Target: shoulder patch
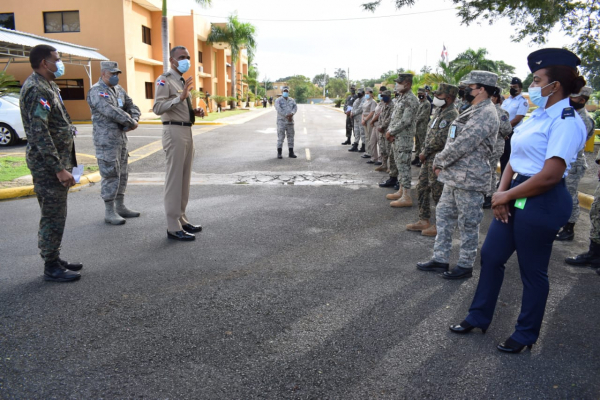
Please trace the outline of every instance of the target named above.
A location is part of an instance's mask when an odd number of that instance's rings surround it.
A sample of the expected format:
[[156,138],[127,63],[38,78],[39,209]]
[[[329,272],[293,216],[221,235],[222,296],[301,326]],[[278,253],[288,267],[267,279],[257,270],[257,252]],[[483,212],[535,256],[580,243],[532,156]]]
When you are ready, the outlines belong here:
[[51,110],[50,103],[45,99],[41,97],[40,98],[39,102],[46,111],[50,111]]
[[162,79],[159,79],[156,83],[157,86],[165,86],[166,81]]
[[105,98],[109,98],[109,94],[105,92],[99,92],[99,96]]
[[506,115],[502,115],[501,120],[504,121],[508,121],[508,118],[510,118]]
[[562,112],[561,119],[564,119],[570,117],[575,117],[575,111],[573,107],[565,107]]
[[442,120],[439,125],[439,128],[443,129],[444,128],[447,126],[448,122],[446,120]]
[[529,105],[529,104],[526,100],[523,104],[523,105],[528,107]]

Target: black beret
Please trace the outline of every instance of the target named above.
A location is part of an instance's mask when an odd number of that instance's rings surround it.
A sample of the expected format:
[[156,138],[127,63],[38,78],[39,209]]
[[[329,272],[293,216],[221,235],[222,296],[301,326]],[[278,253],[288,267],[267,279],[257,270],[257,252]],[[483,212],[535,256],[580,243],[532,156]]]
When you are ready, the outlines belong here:
[[386,91],[388,89],[384,86],[381,86],[379,89],[380,92]]
[[567,66],[575,69],[582,63],[579,57],[570,51],[562,48],[547,48],[538,50],[530,54],[527,59],[530,70],[533,73],[540,69],[555,66]]
[[511,81],[511,85],[516,84],[521,86],[522,88],[522,83],[521,79],[520,79],[517,77],[513,77]]

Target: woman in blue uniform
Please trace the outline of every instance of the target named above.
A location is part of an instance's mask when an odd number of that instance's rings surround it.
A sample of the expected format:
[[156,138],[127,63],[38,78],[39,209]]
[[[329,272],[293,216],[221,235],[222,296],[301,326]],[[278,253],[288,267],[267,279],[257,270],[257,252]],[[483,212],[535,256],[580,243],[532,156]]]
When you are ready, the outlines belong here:
[[461,324],[449,326],[452,332],[459,333],[468,333],[476,327],[485,332],[491,323],[504,275],[505,264],[516,250],[522,281],[524,286],[521,311],[513,334],[497,347],[501,352],[518,353],[526,346],[530,348],[538,339],[549,291],[548,268],[553,242],[558,231],[567,222],[573,205],[564,180],[579,150],[585,145],[586,132],[584,124],[578,114],[569,104],[569,95],[580,91],[586,82],[576,69],[581,60],[568,50],[548,48],[531,53],[528,57],[528,64],[534,78],[529,90],[530,100],[538,106],[529,119],[517,128],[511,140],[512,152],[500,185],[492,200],[494,218],[481,251],[481,271],[479,283],[468,316]]

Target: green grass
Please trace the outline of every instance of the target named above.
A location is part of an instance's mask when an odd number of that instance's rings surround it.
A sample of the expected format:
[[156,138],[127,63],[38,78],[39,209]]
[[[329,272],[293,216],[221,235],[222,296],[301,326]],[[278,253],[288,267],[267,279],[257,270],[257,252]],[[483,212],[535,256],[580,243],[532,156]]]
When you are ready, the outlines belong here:
[[11,181],[17,178],[22,176],[29,175],[30,171],[27,166],[26,162],[25,157],[8,156],[0,158],[0,182],[4,182]]
[[214,112],[209,113],[204,119],[198,117],[197,116],[196,121],[213,121],[219,119],[236,115],[248,112],[248,110],[227,110],[220,113]]

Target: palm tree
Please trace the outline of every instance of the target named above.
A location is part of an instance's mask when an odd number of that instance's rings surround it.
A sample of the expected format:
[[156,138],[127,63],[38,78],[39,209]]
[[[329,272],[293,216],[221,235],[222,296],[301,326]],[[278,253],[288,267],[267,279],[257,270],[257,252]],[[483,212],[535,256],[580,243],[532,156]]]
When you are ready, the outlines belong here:
[[459,54],[455,59],[450,62],[450,66],[452,66],[456,72],[465,67],[470,67],[474,70],[481,70],[495,72],[499,71],[496,62],[495,62],[486,58],[488,51],[484,48],[480,48],[476,51],[469,48],[464,52]]
[[10,75],[3,71],[0,71],[0,97],[12,93],[20,93],[20,87],[19,82],[14,79],[14,76]]
[[[167,72],[169,68],[169,51],[168,30],[167,7],[167,0],[162,0],[162,8],[161,29],[162,38],[163,68],[163,72]],[[212,0],[194,0],[202,6],[209,6],[212,4]]]
[[[256,46],[255,33],[256,29],[251,23],[243,23],[238,20],[237,15],[234,14],[229,16],[225,27],[212,25],[211,32],[208,37],[207,44],[220,43],[228,43],[231,50],[231,73],[232,81],[231,92],[234,97],[236,94],[236,85],[237,81],[236,66],[238,60],[242,49],[246,48],[249,59],[253,59],[254,53]],[[234,101],[231,108],[235,108],[236,105]]]
[[451,65],[452,63],[449,64],[443,61],[438,62],[438,67],[435,73],[430,73],[425,76],[422,82],[429,85],[439,85],[439,83],[446,83],[454,85],[458,85],[463,78],[470,72],[475,68],[470,66],[466,66],[462,67],[457,70]]

